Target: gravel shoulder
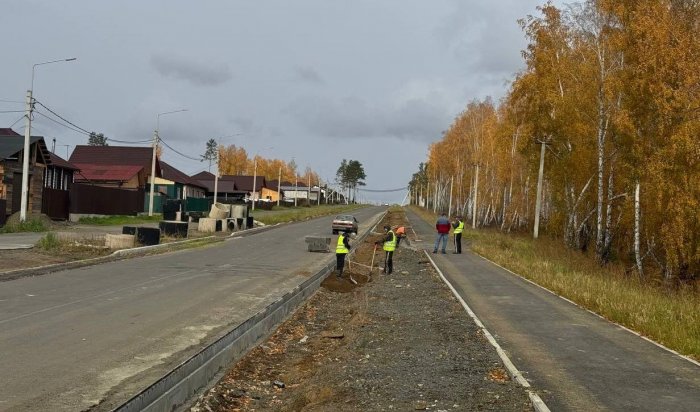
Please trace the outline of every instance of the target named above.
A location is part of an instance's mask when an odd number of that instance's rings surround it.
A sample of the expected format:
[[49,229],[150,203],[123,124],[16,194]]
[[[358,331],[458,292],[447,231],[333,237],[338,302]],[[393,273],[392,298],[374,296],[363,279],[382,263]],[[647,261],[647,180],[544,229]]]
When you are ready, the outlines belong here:
[[[425,255],[402,242],[394,257],[394,274],[383,276],[375,266],[383,264],[383,253],[376,252],[373,276],[368,275],[376,237],[370,236],[363,244],[353,245],[355,263],[339,280],[332,274],[323,282],[318,292],[277,329],[273,335],[250,352],[227,372],[220,381],[197,400],[190,411],[281,411],[430,410],[443,411],[472,410],[533,411],[526,390],[510,379],[496,352],[433,269]],[[388,213],[385,221],[393,225],[406,222],[403,212]],[[355,285],[349,281],[349,275],[359,283]]]

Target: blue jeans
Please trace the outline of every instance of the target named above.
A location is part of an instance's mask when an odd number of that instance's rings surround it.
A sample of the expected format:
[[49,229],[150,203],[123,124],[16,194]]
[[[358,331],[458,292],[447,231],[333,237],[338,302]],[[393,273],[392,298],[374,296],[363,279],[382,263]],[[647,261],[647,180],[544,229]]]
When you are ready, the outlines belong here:
[[442,246],[441,250],[443,253],[446,252],[446,247],[448,236],[448,234],[444,234],[438,233],[437,236],[434,247],[434,252],[437,252],[439,245],[440,241],[442,241]]

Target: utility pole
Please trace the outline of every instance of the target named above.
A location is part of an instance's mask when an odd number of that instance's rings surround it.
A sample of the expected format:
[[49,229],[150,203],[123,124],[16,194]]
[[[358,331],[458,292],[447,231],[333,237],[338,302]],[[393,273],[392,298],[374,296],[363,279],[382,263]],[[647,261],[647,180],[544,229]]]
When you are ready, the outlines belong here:
[[26,102],[26,119],[25,134],[23,154],[22,181],[21,200],[20,217],[20,221],[25,221],[26,219],[28,199],[29,167],[31,128],[31,119],[33,107],[32,106],[32,91],[31,89],[27,91]]
[[307,205],[310,206],[311,206],[311,201],[310,197],[311,187],[310,188],[311,180],[311,174],[309,173],[307,177],[308,177],[307,196]]
[[27,92],[26,101],[26,122],[24,139],[24,143],[22,167],[22,177],[20,209],[20,221],[22,222],[26,221],[28,202],[29,178],[29,162],[30,150],[31,128],[33,105],[33,88],[35,74],[35,70],[37,66],[55,63],[75,61],[77,58],[67,58],[58,60],[50,61],[34,64],[32,68],[31,86]]
[[278,196],[277,203],[278,208],[280,205],[280,197],[281,175],[282,169],[280,165],[278,176],[278,183],[277,196]]
[[220,171],[219,164],[219,147],[217,147],[216,158],[216,167],[215,174],[214,191],[213,202],[215,205],[217,201],[218,189],[218,185],[219,169]]
[[158,141],[158,130],[155,130],[153,139],[152,148],[152,164],[150,178],[151,176],[151,181],[149,203],[149,216],[153,216],[154,197],[155,175],[156,153]]
[[541,152],[539,168],[536,200],[534,225],[533,236],[534,240],[538,238],[539,226],[539,222],[541,206],[542,195],[543,177],[544,161],[545,157],[545,150],[546,144],[543,139],[541,142]]
[[295,192],[294,199],[294,206],[297,207],[298,189],[298,177],[295,170],[295,189],[294,194]]
[[251,194],[252,200],[252,210],[255,210],[255,206],[256,190],[257,167],[257,154],[254,158],[254,173],[253,186]]

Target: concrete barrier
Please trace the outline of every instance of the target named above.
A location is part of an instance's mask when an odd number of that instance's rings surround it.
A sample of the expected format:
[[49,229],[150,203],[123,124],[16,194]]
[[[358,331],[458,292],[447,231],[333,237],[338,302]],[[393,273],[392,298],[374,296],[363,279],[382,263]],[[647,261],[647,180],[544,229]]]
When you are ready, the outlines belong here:
[[105,234],[105,246],[111,249],[122,249],[133,248],[135,244],[135,236],[126,234]]
[[331,238],[322,236],[306,236],[305,240],[308,246],[308,251],[313,252],[330,252],[330,248]]

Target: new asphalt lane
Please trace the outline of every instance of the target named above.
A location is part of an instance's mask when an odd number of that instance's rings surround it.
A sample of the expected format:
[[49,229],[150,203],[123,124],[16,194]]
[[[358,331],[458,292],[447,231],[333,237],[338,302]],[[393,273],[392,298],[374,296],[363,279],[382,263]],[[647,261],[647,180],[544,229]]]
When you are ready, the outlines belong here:
[[[58,411],[84,410],[99,403],[97,410],[110,409],[156,380],[197,351],[294,288],[334,259],[334,254],[308,252],[304,237],[308,235],[330,235],[331,216],[294,224],[200,248],[115,262],[0,283],[0,410]],[[368,230],[372,220],[386,208],[368,207],[354,212],[360,221],[360,231]]]
[[[595,315],[563,299],[472,253],[465,247],[462,254],[431,255],[445,275],[506,352],[515,365],[553,411],[700,411],[700,366]],[[415,232],[422,241],[414,244],[432,253],[436,228],[409,211],[407,215]]]

